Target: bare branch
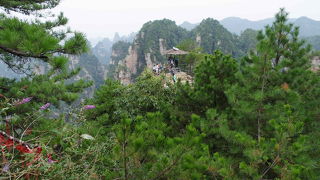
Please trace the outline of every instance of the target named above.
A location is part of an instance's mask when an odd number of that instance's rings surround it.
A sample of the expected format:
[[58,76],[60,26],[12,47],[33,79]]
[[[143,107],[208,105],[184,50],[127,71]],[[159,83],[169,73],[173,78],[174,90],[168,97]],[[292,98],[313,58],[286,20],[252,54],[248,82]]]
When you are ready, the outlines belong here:
[[13,137],[9,135],[3,131],[0,130],[0,135],[1,135],[9,139],[10,139],[19,144],[21,144],[31,149],[33,147],[31,145],[17,138]]

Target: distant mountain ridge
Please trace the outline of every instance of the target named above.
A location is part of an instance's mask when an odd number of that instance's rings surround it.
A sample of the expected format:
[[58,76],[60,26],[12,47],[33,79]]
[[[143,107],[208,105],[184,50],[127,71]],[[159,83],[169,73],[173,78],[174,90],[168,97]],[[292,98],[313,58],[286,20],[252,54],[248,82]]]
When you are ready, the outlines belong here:
[[189,31],[193,30],[194,28],[200,24],[200,23],[193,24],[189,22],[185,21],[180,25],[179,26]]
[[[261,30],[267,25],[271,25],[274,20],[274,18],[269,18],[261,20],[256,21],[252,21],[250,20],[237,17],[229,17],[219,21],[228,31],[229,31],[238,35],[246,29]],[[299,26],[300,28],[300,36],[302,37],[306,37],[320,35],[320,21],[314,20],[310,18],[304,16],[302,17],[289,19],[289,22],[293,23],[295,26]],[[186,21],[179,25],[179,26],[184,28],[189,31],[190,31],[200,24],[198,23],[191,23]]]
[[[262,20],[256,21],[251,21],[249,20],[236,17],[229,17],[220,21],[221,24],[231,32],[234,33],[239,34],[248,28],[256,30],[261,30],[267,25],[271,25],[274,20],[274,18],[270,18]],[[300,36],[302,37],[306,37],[311,36],[320,35],[320,21],[318,21],[311,19],[307,17],[301,17],[299,18],[295,18],[289,19],[289,22],[293,23],[295,26],[299,26],[300,28]]]

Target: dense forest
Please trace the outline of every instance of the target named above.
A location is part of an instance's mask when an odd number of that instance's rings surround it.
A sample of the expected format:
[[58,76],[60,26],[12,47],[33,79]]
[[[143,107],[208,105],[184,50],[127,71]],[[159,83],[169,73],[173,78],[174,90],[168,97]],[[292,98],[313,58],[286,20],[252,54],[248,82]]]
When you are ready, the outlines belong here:
[[[45,12],[58,5],[60,0],[9,0],[0,2],[0,7],[4,9],[5,13],[0,14],[0,61],[15,71],[26,74],[21,80],[0,77],[0,113],[1,179],[161,179],[320,179],[320,131],[320,83],[319,72],[311,70],[311,46],[299,38],[299,29],[288,22],[288,13],[282,8],[275,16],[275,21],[261,31],[246,30],[238,37],[228,33],[213,19],[205,19],[195,31],[202,32],[208,37],[203,42],[209,48],[200,50],[193,40],[183,40],[188,32],[181,28],[176,28],[171,20],[166,20],[166,27],[174,29],[177,33],[166,32],[154,26],[155,36],[165,33],[173,39],[167,44],[174,45],[179,43],[179,47],[190,51],[187,60],[194,65],[192,83],[170,82],[164,74],[157,76],[145,68],[134,84],[122,85],[119,81],[110,79],[101,83],[92,98],[84,100],[76,105],[71,103],[78,100],[81,92],[93,85],[91,81],[75,78],[80,72],[80,68],[68,69],[68,57],[87,52],[88,46],[84,34],[64,28],[68,20],[61,14],[51,21],[47,20]],[[206,34],[205,28],[212,28],[211,24],[218,33],[226,33],[220,43],[216,44],[213,36]],[[45,63],[49,69],[43,74],[31,73],[35,62]],[[145,36],[148,46],[139,51],[149,51],[148,47],[159,46],[158,42],[153,42]],[[35,19],[25,20],[10,16],[10,11]],[[125,42],[114,44],[121,49],[129,48],[129,44]],[[233,38],[237,38],[241,50],[230,44]],[[121,56],[125,56],[125,51],[120,51]],[[217,45],[224,49],[216,50]],[[252,33],[257,38],[252,40]],[[147,23],[143,28],[151,25]]]

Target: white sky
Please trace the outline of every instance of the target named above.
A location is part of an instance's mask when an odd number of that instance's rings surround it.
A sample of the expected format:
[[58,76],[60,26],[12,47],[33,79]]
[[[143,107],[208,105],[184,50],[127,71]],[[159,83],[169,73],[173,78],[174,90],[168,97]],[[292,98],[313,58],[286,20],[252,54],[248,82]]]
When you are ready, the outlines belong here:
[[251,20],[259,20],[272,17],[278,12],[279,8],[285,7],[289,14],[289,18],[296,18],[302,16],[306,16],[316,20],[320,20],[320,0],[62,0],[61,4],[53,11],[57,12],[62,11],[69,20],[69,25],[72,29],[86,33],[88,38],[107,37],[112,38],[115,32],[119,32],[120,35],[126,35],[132,32],[137,32],[147,21],[166,18],[176,21],[177,24],[187,21],[194,23],[199,23],[202,19],[210,17],[219,20],[227,17],[234,16]]

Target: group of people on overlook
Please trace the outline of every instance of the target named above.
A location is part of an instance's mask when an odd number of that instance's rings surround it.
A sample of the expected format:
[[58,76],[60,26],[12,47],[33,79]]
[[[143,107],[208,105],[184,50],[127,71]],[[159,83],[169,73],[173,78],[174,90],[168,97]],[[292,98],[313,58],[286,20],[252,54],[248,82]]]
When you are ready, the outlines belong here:
[[[178,58],[174,57],[170,55],[168,58],[167,65],[168,63],[168,68],[171,74],[173,75],[175,74],[174,72],[174,68],[178,68],[178,64],[179,62]],[[157,64],[152,67],[154,68],[152,68],[154,73],[158,75],[163,71],[163,66],[159,63],[157,63]]]

